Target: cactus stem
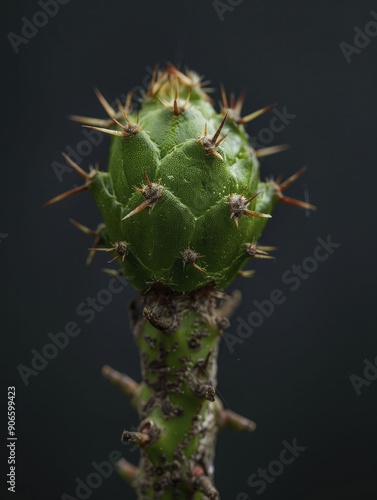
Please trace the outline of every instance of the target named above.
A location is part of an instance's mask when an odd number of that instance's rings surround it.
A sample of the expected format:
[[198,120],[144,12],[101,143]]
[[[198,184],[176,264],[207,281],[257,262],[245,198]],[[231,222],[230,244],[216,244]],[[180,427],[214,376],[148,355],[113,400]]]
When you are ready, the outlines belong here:
[[136,393],[139,387],[138,383],[131,378],[126,375],[115,370],[106,364],[102,369],[102,375],[108,380],[116,387],[120,389],[126,396],[132,398]]
[[102,223],[98,225],[96,230],[93,230],[81,224],[74,219],[70,218],[69,220],[74,226],[85,234],[95,237],[92,247],[89,253],[86,262],[86,266],[91,264],[95,254],[95,251],[100,243],[101,243],[103,239],[102,237],[102,233],[105,228],[105,224]]
[[[187,293],[175,293],[165,287],[155,285],[149,291],[141,294],[131,306],[132,325],[137,343],[141,350],[143,380],[138,391],[138,408],[142,423],[138,429],[140,433],[149,435],[151,439],[141,450],[142,456],[138,478],[137,490],[141,499],[154,498],[217,498],[218,494],[211,481],[213,472],[214,445],[219,428],[217,415],[222,405],[215,397],[217,352],[222,330],[217,323],[218,311],[222,309],[216,300],[224,300],[224,295],[212,285]],[[145,308],[160,311],[162,302],[167,315],[177,314],[177,325],[171,336],[166,337],[147,321],[144,314]],[[125,436],[138,444],[140,436]],[[154,422],[154,427],[148,428],[148,423]],[[154,495],[159,490],[159,496]]]
[[220,427],[223,428],[228,427],[240,431],[246,431],[253,432],[256,428],[256,424],[255,422],[244,417],[228,409],[221,409],[219,417],[220,422],[219,423]]
[[119,475],[125,480],[133,487],[135,487],[135,480],[137,476],[138,472],[138,468],[123,458],[114,464]]
[[[112,277],[124,276],[140,293],[130,305],[131,326],[140,355],[142,377],[139,383],[108,366],[103,367],[102,374],[132,400],[142,422],[139,426],[123,432],[122,440],[140,446],[141,459],[138,468],[124,460],[118,461],[117,470],[136,490],[139,499],[217,499],[219,494],[213,483],[215,443],[219,430],[224,427],[250,431],[255,430],[255,423],[231,411],[216,388],[218,350],[223,334],[229,327],[229,320],[240,300],[240,293],[235,291],[231,297],[221,291],[237,276],[250,277],[255,271],[240,271],[249,258],[273,259],[270,253],[276,248],[256,244],[278,200],[307,208],[314,206],[285,196],[285,191],[301,174],[302,170],[287,179],[260,179],[260,158],[286,150],[285,145],[254,149],[245,130],[247,124],[270,110],[273,104],[247,114],[243,111],[245,95],[226,92],[222,85],[219,112],[214,109],[207,84],[199,74],[170,65],[161,71],[155,65],[149,83],[140,99],[141,105],[139,111],[133,107],[132,93],[111,105],[99,91],[94,91],[104,111],[101,119],[72,115],[72,119],[91,129],[113,136],[107,172],[85,171],[66,156],[67,161],[84,180],[84,185],[51,199],[48,205],[88,188],[95,199],[106,226],[95,231],[72,220],[76,227],[95,239],[88,260],[97,252],[105,252],[122,270],[105,269]],[[130,221],[125,220],[144,211]]]
[[278,145],[259,149],[259,150],[255,151],[255,155],[259,158],[265,157],[279,153],[288,150],[290,146],[286,144],[281,144],[283,145]]
[[90,251],[94,251],[115,252],[118,254],[114,258],[107,262],[110,263],[120,258],[123,264],[128,253],[128,247],[127,242],[123,241],[118,241],[110,248],[101,248],[94,246],[96,247],[89,248]]
[[104,109],[110,118],[112,119],[116,117],[116,112],[102,94],[97,87],[94,89],[96,96]]

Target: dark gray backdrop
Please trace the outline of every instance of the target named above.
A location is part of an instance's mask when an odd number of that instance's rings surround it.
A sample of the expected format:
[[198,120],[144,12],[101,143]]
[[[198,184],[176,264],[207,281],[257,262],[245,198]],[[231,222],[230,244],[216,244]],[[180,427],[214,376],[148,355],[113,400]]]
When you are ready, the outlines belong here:
[[[136,294],[127,286],[89,324],[75,312],[78,306],[107,286],[110,278],[100,272],[107,260],[98,255],[91,267],[84,266],[90,240],[68,223],[69,216],[95,228],[99,214],[87,193],[44,210],[41,203],[81,182],[74,173],[64,172],[59,179],[52,165],[61,162],[60,152],[67,147],[75,149],[84,138],[81,127],[66,120],[68,114],[104,115],[92,91],[96,84],[110,100],[143,83],[152,65],[169,61],[205,74],[217,88],[221,81],[229,89],[247,91],[246,113],[273,102],[293,116],[280,133],[269,134],[271,112],[248,126],[250,134],[272,144],[289,142],[291,150],[262,161],[262,175],[289,175],[303,165],[311,167],[289,193],[318,205],[318,212],[309,214],[290,206],[277,207],[262,242],[279,246],[276,262],[257,262],[255,278],[234,283],[243,293],[243,301],[228,332],[237,335],[238,316],[246,320],[255,307],[252,302],[265,300],[276,287],[283,290],[287,299],[232,353],[223,342],[219,365],[219,391],[229,407],[255,420],[259,426],[253,435],[224,432],[219,439],[216,463],[216,483],[224,499],[337,499],[376,499],[376,385],[372,368],[358,394],[349,377],[364,376],[365,358],[373,364],[377,354],[374,317],[375,239],[377,39],[373,11],[377,2],[248,0],[219,2],[205,1],[116,2],[112,1],[68,2],[25,43],[19,40],[24,16],[30,21],[41,8],[36,1],[2,2],[2,145],[0,235],[3,365],[1,400],[6,403],[6,386],[17,386],[17,494],[9,497],[30,500],[60,499],[64,493],[77,499],[75,478],[85,479],[94,471],[92,462],[104,462],[115,449],[130,461],[137,462],[137,453],[119,443],[122,430],[137,425],[137,418],[128,401],[100,377],[100,367],[106,362],[138,379],[138,356],[128,326],[127,303]],[[48,341],[48,334],[62,331],[68,321],[76,321],[82,332],[25,386],[16,367],[30,366],[33,348],[40,352]],[[341,245],[293,292],[282,281],[283,274],[313,255],[317,238],[328,238]],[[248,482],[249,476],[278,459],[284,442],[294,442],[305,449],[260,495]],[[132,491],[114,472],[89,496],[93,499],[135,498]],[[82,167],[97,161],[106,166],[107,138],[82,159]],[[1,415],[2,432],[6,432],[5,405]],[[1,491],[6,493],[5,472],[1,476]],[[0,457],[6,461],[5,444]],[[360,30],[355,45],[356,25]],[[361,34],[368,28],[370,37]]]

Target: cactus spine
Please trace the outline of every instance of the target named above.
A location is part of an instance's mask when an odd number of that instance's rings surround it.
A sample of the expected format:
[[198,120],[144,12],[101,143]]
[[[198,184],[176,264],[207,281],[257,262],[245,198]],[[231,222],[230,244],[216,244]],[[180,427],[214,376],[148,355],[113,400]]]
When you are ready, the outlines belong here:
[[139,384],[109,367],[104,367],[104,375],[131,398],[140,416],[138,431],[124,431],[122,439],[138,445],[142,454],[139,468],[123,460],[118,464],[119,473],[134,486],[140,499],[185,499],[218,498],[219,494],[213,484],[214,447],[218,430],[228,425],[237,429],[254,430],[255,423],[223,408],[216,394],[217,351],[221,335],[238,300],[237,294],[231,297],[221,291],[240,274],[249,258],[272,258],[269,253],[274,247],[261,247],[257,243],[272,210],[279,200],[312,210],[313,205],[286,197],[283,192],[305,169],[299,171],[284,182],[272,179],[261,183],[258,157],[281,151],[281,146],[257,151],[251,147],[244,125],[272,108],[272,105],[242,117],[243,97],[228,99],[223,87],[221,113],[216,112],[200,78],[193,72],[183,73],[171,65],[161,72],[155,71],[148,90],[137,113],[131,106],[131,96],[115,110],[97,90],[97,95],[109,118],[103,119],[74,116],[74,120],[113,137],[107,172],[91,168],[88,174],[66,156],[69,163],[85,181],[83,185],[50,200],[50,204],[87,189],[92,193],[104,221],[95,232],[73,221],[78,228],[96,237],[89,259],[99,250],[112,253],[126,279],[141,293],[130,307],[132,330],[141,355],[142,380]]

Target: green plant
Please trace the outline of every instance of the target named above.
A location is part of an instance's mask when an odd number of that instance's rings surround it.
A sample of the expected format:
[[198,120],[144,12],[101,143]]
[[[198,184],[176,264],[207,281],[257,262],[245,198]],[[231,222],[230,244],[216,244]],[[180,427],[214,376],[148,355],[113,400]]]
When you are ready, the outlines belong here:
[[[229,324],[228,319],[238,302],[239,294],[227,295],[221,291],[238,276],[251,274],[241,270],[250,258],[271,258],[272,247],[260,247],[257,242],[275,204],[280,201],[311,209],[312,205],[286,197],[283,192],[305,169],[298,172],[284,182],[277,180],[260,181],[258,156],[279,151],[279,147],[257,152],[251,147],[244,125],[269,110],[271,105],[241,118],[243,98],[228,100],[223,88],[221,113],[216,112],[200,78],[193,72],[183,73],[171,65],[161,72],[155,72],[139,111],[131,110],[131,97],[115,111],[97,90],[97,95],[108,115],[108,120],[73,116],[79,122],[113,137],[107,172],[92,168],[88,174],[66,156],[67,161],[85,180],[85,185],[53,198],[48,205],[86,189],[92,193],[104,222],[96,233],[96,243],[90,254],[98,250],[112,253],[127,280],[141,293],[130,307],[134,336],[141,354],[142,380],[140,384],[106,366],[103,374],[131,397],[140,417],[138,432],[124,431],[123,440],[138,444],[142,453],[138,469],[122,459],[117,469],[136,489],[140,499],[217,498],[219,494],[212,483],[215,440],[218,430],[225,426],[254,431],[255,423],[223,408],[215,394],[218,347],[222,332]],[[76,222],[85,232],[92,232]]]

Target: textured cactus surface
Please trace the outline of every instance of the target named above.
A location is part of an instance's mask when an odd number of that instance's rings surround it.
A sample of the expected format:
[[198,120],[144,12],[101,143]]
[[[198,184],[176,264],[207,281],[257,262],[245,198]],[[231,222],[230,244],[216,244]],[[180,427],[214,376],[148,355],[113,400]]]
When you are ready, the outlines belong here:
[[259,162],[244,129],[245,120],[240,117],[240,101],[231,108],[223,106],[222,113],[216,112],[195,74],[184,75],[170,67],[151,86],[137,114],[122,105],[106,131],[113,135],[108,172],[99,172],[93,178],[89,188],[95,198],[106,226],[106,241],[119,253],[126,278],[138,289],[143,290],[156,281],[178,291],[190,291],[211,283],[222,289],[233,280],[250,256],[249,246],[255,244],[277,199],[278,187],[276,183],[260,183]]
[[273,247],[260,247],[257,242],[275,204],[281,201],[311,210],[312,205],[284,196],[283,192],[305,169],[300,170],[285,181],[271,179],[261,183],[258,158],[284,149],[279,146],[256,151],[251,146],[244,125],[271,109],[267,107],[242,117],[243,97],[228,99],[225,90],[221,89],[222,105],[217,113],[198,75],[189,71],[184,74],[171,65],[161,72],[155,71],[139,110],[131,109],[131,95],[114,109],[97,90],[97,95],[109,118],[104,119],[73,116],[74,120],[111,136],[112,142],[107,172],[92,168],[88,174],[66,156],[67,161],[85,180],[84,184],[50,200],[50,204],[87,189],[92,193],[104,221],[95,232],[74,221],[75,226],[96,238],[88,260],[99,250],[111,253],[121,267],[121,272],[141,293],[131,306],[131,324],[141,357],[142,380],[140,384],[109,367],[104,367],[104,375],[132,399],[140,417],[140,423],[136,431],[125,431],[122,439],[140,446],[142,458],[138,468],[121,459],[117,469],[137,490],[139,498],[176,499],[217,498],[219,494],[213,484],[214,447],[218,430],[226,426],[242,430],[254,430],[256,424],[223,407],[216,393],[217,352],[222,333],[237,302],[237,295],[230,297],[220,291],[239,275],[248,276],[241,270],[249,258],[270,259]]

